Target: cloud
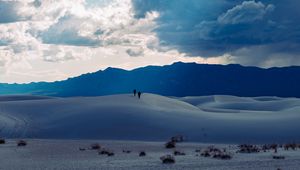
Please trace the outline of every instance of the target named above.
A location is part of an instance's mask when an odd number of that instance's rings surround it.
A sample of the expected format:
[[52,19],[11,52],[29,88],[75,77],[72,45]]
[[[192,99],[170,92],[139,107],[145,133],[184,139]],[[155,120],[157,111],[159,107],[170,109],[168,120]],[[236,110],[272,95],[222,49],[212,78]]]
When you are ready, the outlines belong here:
[[[1,70],[0,81],[23,82],[26,78],[19,73],[28,73],[28,81],[53,80],[65,78],[111,66],[120,67],[130,69],[151,64],[163,65],[178,61],[190,61],[210,63],[236,63],[266,67],[298,64],[300,54],[298,50],[300,42],[300,12],[298,8],[300,1],[294,0],[262,0],[258,1],[226,0],[202,1],[194,0],[74,0],[0,0],[1,15],[0,20],[0,64]],[[48,71],[52,69],[50,77],[37,76]]]
[[94,46],[100,43],[98,40],[92,37],[84,36],[80,35],[79,31],[83,26],[85,22],[85,18],[81,19],[71,15],[65,15],[64,17],[60,18],[58,22],[55,24],[49,27],[46,31],[42,32],[40,36],[42,39],[43,43],[50,44],[73,45],[76,46]]
[[[285,1],[277,0],[272,1],[268,0],[255,1],[231,0],[201,1],[196,0],[186,1],[180,0],[176,1],[168,0],[163,1],[155,0],[133,0],[137,18],[145,17],[145,12],[155,10],[159,12],[160,16],[157,20],[158,25],[155,30],[158,36],[160,46],[178,49],[180,52],[185,53],[189,56],[199,57],[197,56],[208,58],[226,55],[233,56],[230,62],[258,66],[278,66],[299,63],[299,54],[296,48],[289,49],[288,46],[297,46],[300,42],[300,24],[300,12],[298,8],[300,2],[296,0],[289,0]],[[257,49],[259,46],[260,52],[257,57],[252,56],[257,52],[253,52],[251,56],[244,52],[240,53],[245,49]],[[277,47],[282,49],[279,54]],[[270,62],[273,59],[279,62]]]
[[[300,59],[299,61],[300,51],[300,45],[298,44],[282,43],[275,43],[277,44],[258,45],[246,47],[241,48],[233,52],[232,53],[230,58],[231,62],[237,63],[249,66],[258,65],[256,66],[267,68],[275,66],[280,67],[295,65],[300,65]],[[292,53],[288,53],[285,51],[292,51]],[[256,64],[259,63],[259,65]]]
[[230,9],[225,13],[218,17],[218,22],[222,24],[234,24],[253,23],[251,22],[262,20],[268,13],[273,11],[275,7],[271,4],[267,5],[267,6],[260,2],[250,1],[245,1],[240,5],[238,5],[231,9]]
[[144,51],[143,48],[135,48],[137,49],[132,48],[131,49],[127,49],[126,52],[129,56],[133,57],[137,57],[142,56],[144,55]]
[[0,18],[0,23],[8,23],[12,22],[21,21],[23,19],[22,17],[18,15],[18,11],[17,10],[20,3],[15,1],[0,1],[0,9],[1,13]]
[[54,46],[50,47],[48,50],[44,50],[43,52],[44,54],[43,56],[45,61],[52,62],[62,62],[70,60],[74,60],[75,58],[72,53],[71,51],[65,52],[60,47],[56,46]]
[[90,55],[90,49],[82,47],[83,48],[75,48],[68,46],[64,46],[48,45],[44,51],[43,49],[43,54],[42,54],[44,61],[58,63],[58,62],[61,63],[73,60],[85,60],[89,59]]
[[43,3],[39,0],[35,0],[32,2],[30,3],[37,8],[41,6],[42,4]]
[[[9,5],[7,13],[10,19],[0,25],[0,82],[19,82],[42,81],[52,81],[64,79],[105,68],[109,66],[130,69],[151,64],[156,64],[161,65],[184,59],[184,54],[180,53],[174,48],[160,46],[161,41],[155,31],[160,13],[156,11],[147,11],[142,18],[136,18],[131,0],[102,0],[98,1],[90,0],[21,0],[16,0],[12,1],[6,1]],[[46,76],[41,76],[43,72]]]

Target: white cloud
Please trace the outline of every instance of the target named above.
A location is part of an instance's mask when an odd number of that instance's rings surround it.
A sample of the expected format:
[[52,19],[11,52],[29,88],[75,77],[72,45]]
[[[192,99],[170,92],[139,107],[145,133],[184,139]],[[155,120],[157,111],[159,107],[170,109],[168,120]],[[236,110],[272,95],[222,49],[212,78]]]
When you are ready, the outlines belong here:
[[43,57],[45,61],[50,62],[65,62],[71,60],[85,60],[90,58],[91,53],[89,48],[83,48],[85,47],[79,48],[75,48],[68,46],[63,46],[49,45],[47,49],[45,50],[43,50]]
[[145,55],[144,54],[144,49],[142,48],[130,48],[132,49],[127,49],[126,52],[129,56],[133,57],[137,57]]
[[224,24],[231,24],[250,23],[255,21],[262,20],[265,16],[265,15],[274,10],[275,6],[271,4],[267,5],[267,6],[260,2],[250,1],[244,1],[242,4],[238,5],[231,9],[230,9],[225,13],[218,17],[218,22]]
[[[21,0],[15,2],[19,5],[14,6],[16,18],[9,23],[0,24],[0,82],[11,82],[50,81],[60,80],[79,75],[87,72],[91,72],[111,66],[131,69],[143,66],[154,64],[162,65],[185,59],[185,54],[180,53],[176,50],[161,46],[159,38],[153,30],[157,28],[156,19],[161,15],[154,11],[148,12],[144,18],[135,18],[131,0],[103,0],[99,1],[89,0]],[[190,58],[189,61],[199,61],[199,58]],[[141,57],[131,57],[128,55],[135,56]]]

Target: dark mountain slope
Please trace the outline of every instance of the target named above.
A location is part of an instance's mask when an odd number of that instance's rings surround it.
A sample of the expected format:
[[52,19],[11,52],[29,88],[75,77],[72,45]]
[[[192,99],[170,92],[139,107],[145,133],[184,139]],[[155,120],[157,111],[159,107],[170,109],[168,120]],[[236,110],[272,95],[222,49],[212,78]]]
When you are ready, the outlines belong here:
[[111,68],[93,73],[86,74],[63,81],[48,83],[43,82],[39,83],[21,84],[0,84],[0,94],[28,94],[58,96],[93,96],[114,94],[121,93],[129,93],[135,88],[145,92],[155,93],[170,96],[193,96],[223,94],[241,96],[269,96],[292,97],[300,97],[300,67],[290,67],[263,69],[255,67],[245,67],[238,65],[210,65],[190,63],[183,63],[179,62],[171,65],[163,66],[150,66],[129,71],[119,69]]

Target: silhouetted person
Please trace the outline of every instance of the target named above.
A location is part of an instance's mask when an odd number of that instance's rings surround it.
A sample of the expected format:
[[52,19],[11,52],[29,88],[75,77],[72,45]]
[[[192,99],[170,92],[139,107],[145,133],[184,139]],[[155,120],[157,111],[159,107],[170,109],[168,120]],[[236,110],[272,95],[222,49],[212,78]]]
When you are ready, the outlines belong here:
[[137,90],[135,88],[133,91],[134,96],[136,96]]
[[141,92],[138,92],[138,97],[140,100],[141,96]]

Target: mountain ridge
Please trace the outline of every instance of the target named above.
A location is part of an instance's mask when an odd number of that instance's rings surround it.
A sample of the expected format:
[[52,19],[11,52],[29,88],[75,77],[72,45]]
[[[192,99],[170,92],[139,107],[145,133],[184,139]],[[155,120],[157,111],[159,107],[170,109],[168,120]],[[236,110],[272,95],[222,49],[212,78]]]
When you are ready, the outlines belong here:
[[221,65],[216,65],[178,62],[171,65],[159,66],[148,66],[130,70],[126,70],[112,67],[92,73],[88,73],[62,81],[48,82],[37,82],[26,84],[12,84],[0,83],[0,94],[26,94],[43,95],[68,97],[75,96],[94,96],[114,94],[125,93],[131,92],[135,88],[144,92],[155,93],[168,96],[188,96],[211,95],[259,96],[299,97],[300,97],[300,90],[296,87],[300,87],[300,66],[283,67],[281,68],[276,67],[267,69],[255,67],[245,67],[237,64]]

